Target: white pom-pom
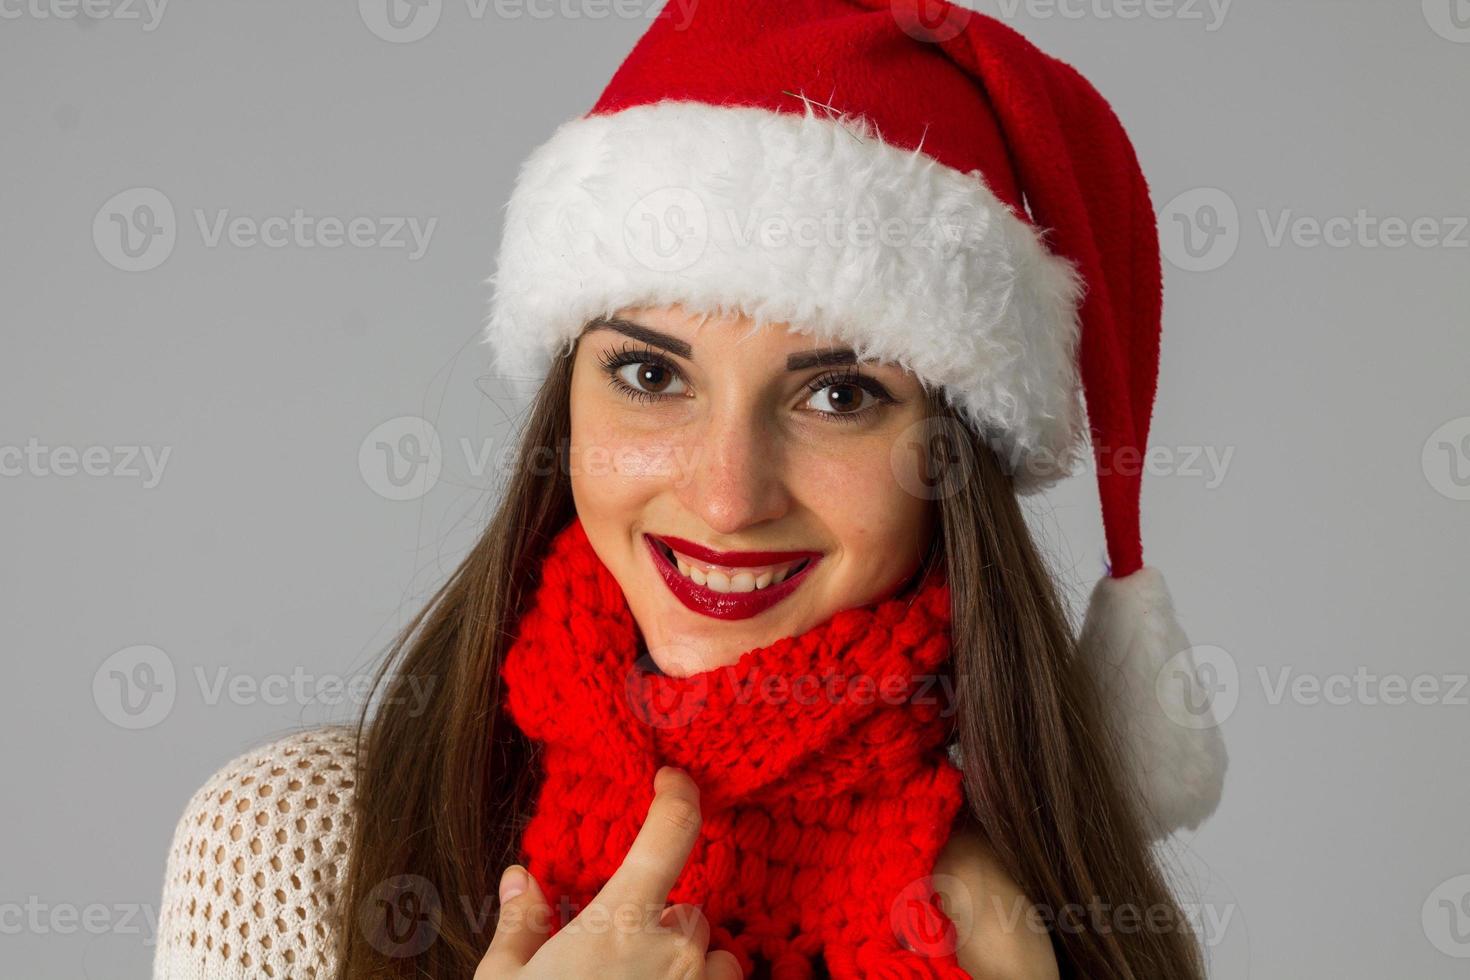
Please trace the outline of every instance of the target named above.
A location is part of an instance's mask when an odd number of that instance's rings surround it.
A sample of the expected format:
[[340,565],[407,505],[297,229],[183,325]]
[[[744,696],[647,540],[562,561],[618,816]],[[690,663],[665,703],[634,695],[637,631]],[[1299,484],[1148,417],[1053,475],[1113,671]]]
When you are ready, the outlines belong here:
[[1194,828],[1213,813],[1220,799],[1227,759],[1223,739],[1211,708],[1211,693],[1200,685],[1190,644],[1178,622],[1161,573],[1146,566],[1123,579],[1106,577],[1094,589],[1078,645],[1097,676],[1108,722],[1119,738],[1129,776],[1135,780],[1149,831],[1156,840],[1182,828]]

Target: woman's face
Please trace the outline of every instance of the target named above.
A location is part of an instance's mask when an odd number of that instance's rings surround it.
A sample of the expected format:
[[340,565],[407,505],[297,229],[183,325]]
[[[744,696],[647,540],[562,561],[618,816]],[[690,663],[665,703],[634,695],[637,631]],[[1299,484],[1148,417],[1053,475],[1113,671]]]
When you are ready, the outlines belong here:
[[923,485],[925,396],[917,377],[892,364],[855,363],[851,352],[772,325],[755,332],[746,317],[704,318],[672,308],[626,309],[591,326],[579,340],[572,369],[570,463],[575,507],[593,548],[620,584],[655,664],[668,675],[683,676],[732,663],[745,651],[809,630],[842,610],[876,601],[903,584],[916,569],[933,533],[933,503],[903,488]]

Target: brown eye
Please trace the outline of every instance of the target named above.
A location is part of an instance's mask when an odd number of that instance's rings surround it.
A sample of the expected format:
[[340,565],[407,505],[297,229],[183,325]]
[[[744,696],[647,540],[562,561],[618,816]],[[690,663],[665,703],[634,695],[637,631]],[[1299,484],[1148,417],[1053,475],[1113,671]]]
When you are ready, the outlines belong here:
[[682,383],[674,372],[664,365],[651,362],[628,363],[618,369],[618,376],[632,388],[650,394],[675,394],[682,393]]
[[808,407],[829,414],[849,414],[860,411],[869,406],[869,399],[876,400],[872,394],[858,385],[850,383],[834,383],[825,386],[814,392],[808,402]]

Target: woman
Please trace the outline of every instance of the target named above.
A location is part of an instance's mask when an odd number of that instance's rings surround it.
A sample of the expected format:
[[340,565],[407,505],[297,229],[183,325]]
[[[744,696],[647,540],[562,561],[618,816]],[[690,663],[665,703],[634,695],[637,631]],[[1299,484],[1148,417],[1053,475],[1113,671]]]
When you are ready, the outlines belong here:
[[[507,214],[489,333],[502,371],[542,379],[506,490],[481,540],[396,645],[380,671],[381,702],[353,732],[309,732],[240,758],[199,791],[180,823],[168,872],[156,976],[476,977],[669,976],[1203,977],[1201,953],[1148,848],[1149,838],[1201,820],[1215,807],[1225,757],[1212,726],[1174,723],[1159,670],[1191,667],[1158,573],[1141,566],[1137,471],[1117,461],[1144,448],[1157,364],[1159,268],[1151,208],[1126,135],[1087,83],[992,20],[941,4],[938,22],[877,2],[746,3],[661,13],[590,114],[565,125],[524,165]],[[1015,499],[1060,477],[1080,445],[1079,385],[1086,393],[1112,563],[1076,642]],[[799,91],[836,78],[843,112],[817,113]]]

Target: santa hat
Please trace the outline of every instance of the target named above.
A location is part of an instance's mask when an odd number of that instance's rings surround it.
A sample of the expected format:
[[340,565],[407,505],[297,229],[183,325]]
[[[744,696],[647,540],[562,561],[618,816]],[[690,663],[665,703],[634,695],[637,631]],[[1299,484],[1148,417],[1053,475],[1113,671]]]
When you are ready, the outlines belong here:
[[1196,704],[1191,655],[1160,574],[1142,563],[1139,491],[1158,368],[1162,284],[1156,219],[1132,145],[1107,103],[1081,75],[994,19],[939,0],[702,0],[664,6],[589,113],[565,123],[524,162],[507,208],[487,335],[503,375],[540,378],[591,318],[631,306],[681,305],[696,312],[735,313],[852,347],[859,357],[896,362],[943,391],[1012,471],[1019,493],[1042,489],[1070,471],[1092,436],[1111,568],[1093,594],[1079,643],[1093,667],[1153,832],[1197,826],[1218,803],[1226,760],[1220,733]]

